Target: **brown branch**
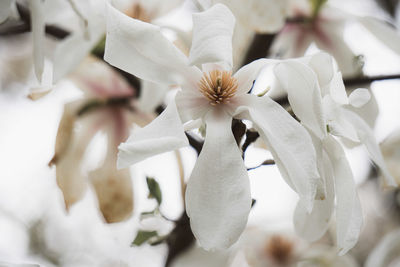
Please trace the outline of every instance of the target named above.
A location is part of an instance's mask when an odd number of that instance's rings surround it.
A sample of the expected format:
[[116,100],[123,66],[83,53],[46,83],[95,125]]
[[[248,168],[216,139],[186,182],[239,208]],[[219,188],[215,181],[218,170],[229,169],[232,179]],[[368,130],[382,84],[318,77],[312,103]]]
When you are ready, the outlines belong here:
[[369,76],[365,76],[353,78],[348,78],[344,79],[344,84],[347,86],[354,86],[367,84],[371,83],[375,81],[389,80],[394,79],[400,79],[400,74],[393,74],[391,75],[385,75]]
[[194,135],[190,133],[187,132],[185,133],[188,139],[189,143],[196,151],[198,155],[199,155],[202,149],[204,142],[204,141],[199,139],[199,138]]
[[259,165],[255,167],[247,168],[248,172],[250,170],[252,170],[256,169],[262,166],[270,165],[274,165],[275,163],[275,161],[271,159],[267,159],[269,160],[266,160]]
[[243,66],[252,62],[255,60],[262,58],[265,58],[268,54],[270,48],[276,35],[277,34],[255,34],[251,43],[248,49],[243,62],[242,61],[242,66]]
[[259,133],[254,131],[247,130],[246,133],[246,138],[244,143],[242,147],[242,157],[244,158],[245,153],[247,149],[250,145],[251,144],[257,140],[259,136]]

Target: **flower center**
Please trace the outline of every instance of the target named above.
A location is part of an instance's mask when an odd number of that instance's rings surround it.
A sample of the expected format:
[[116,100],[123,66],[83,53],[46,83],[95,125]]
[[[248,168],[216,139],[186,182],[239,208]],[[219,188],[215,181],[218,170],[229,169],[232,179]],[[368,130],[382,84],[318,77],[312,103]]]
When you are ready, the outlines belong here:
[[230,99],[234,96],[237,90],[238,86],[237,79],[231,76],[231,72],[218,70],[214,70],[204,74],[199,83],[199,91],[210,101],[209,103],[214,106],[218,104],[229,103]]

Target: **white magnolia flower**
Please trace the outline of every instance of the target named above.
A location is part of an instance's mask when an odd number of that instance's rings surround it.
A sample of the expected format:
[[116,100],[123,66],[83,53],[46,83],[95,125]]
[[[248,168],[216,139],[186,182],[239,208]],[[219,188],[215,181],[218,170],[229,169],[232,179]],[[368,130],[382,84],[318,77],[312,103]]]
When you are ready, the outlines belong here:
[[374,249],[367,259],[365,266],[368,267],[394,267],[399,266],[400,262],[400,230],[398,229],[391,232],[384,236],[380,242]]
[[326,199],[316,200],[312,214],[308,214],[302,206],[300,201],[295,214],[296,230],[301,234],[311,240],[315,240],[321,237],[327,229],[334,206],[334,200],[336,195],[337,245],[342,255],[356,244],[362,224],[362,217],[359,199],[357,195],[352,173],[341,145],[333,136],[341,137],[345,139],[365,145],[372,159],[382,172],[384,185],[393,188],[396,184],[386,167],[381,152],[370,127],[355,113],[349,110],[348,106],[359,107],[369,101],[369,95],[367,89],[357,89],[347,96],[341,75],[334,67],[333,58],[323,52],[301,62],[292,60],[279,64],[274,71],[280,82],[288,94],[288,99],[295,114],[312,135],[317,154],[319,172],[324,179],[326,190]]
[[344,34],[345,26],[351,23],[355,23],[360,25],[370,32],[387,47],[399,55],[400,55],[400,33],[385,23],[375,18],[367,16],[357,16],[325,4],[318,13],[313,17],[311,5],[300,5],[301,1],[295,1],[291,9],[291,19],[286,24],[277,37],[272,48],[272,53],[281,58],[290,58],[303,56],[312,43],[316,44],[318,48],[331,54],[336,60],[342,73],[346,77],[360,75],[362,70],[362,63],[346,42],[344,38]]
[[[130,103],[135,91],[119,75],[109,68],[106,64],[89,57],[77,70],[71,78],[85,93],[84,99],[80,99],[66,104],[60,123],[56,139],[55,154],[49,165],[56,165],[56,173],[57,183],[63,194],[66,208],[67,210],[83,197],[90,182],[95,190],[100,209],[106,222],[110,223],[124,220],[132,214],[133,202],[132,181],[128,170],[117,170],[116,165],[118,149],[118,145],[128,137],[131,123],[133,122],[143,126],[150,122],[152,117],[145,114],[141,114],[136,111],[132,111],[122,104],[107,104],[107,102],[120,99]],[[107,152],[103,163],[96,169],[88,172],[84,162],[85,157],[89,143],[98,131],[103,131],[107,136]]]
[[194,121],[201,121],[206,124],[205,142],[187,185],[186,196],[186,208],[194,234],[204,249],[227,248],[236,241],[246,225],[251,205],[251,200],[248,176],[238,147],[231,130],[232,117],[251,120],[270,149],[281,172],[287,182],[300,196],[310,211],[315,197],[318,177],[314,150],[311,139],[306,130],[286,112],[283,108],[268,97],[261,98],[247,94],[260,70],[265,66],[276,62],[265,59],[260,59],[245,66],[232,75],[230,71],[232,67],[232,46],[231,41],[235,20],[228,8],[220,3],[204,12],[193,14],[193,39],[189,59],[161,34],[159,27],[129,18],[112,7],[108,7],[105,60],[112,64],[145,80],[170,85],[180,85],[181,89],[163,113],[147,126],[134,132],[126,142],[119,146],[118,168],[123,168],[154,155],[186,146],[188,142],[184,130]]

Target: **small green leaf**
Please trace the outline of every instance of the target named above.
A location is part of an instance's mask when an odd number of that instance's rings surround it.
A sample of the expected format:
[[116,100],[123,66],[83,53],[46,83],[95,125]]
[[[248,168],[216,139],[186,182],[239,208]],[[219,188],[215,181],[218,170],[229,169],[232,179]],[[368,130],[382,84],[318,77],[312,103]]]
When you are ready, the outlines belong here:
[[157,231],[143,231],[139,230],[137,234],[135,239],[134,240],[131,245],[133,246],[134,245],[139,246],[146,242],[150,239],[154,237],[157,237],[158,235]]
[[313,17],[315,18],[318,14],[323,5],[328,1],[326,0],[309,0],[311,3]]
[[147,177],[146,179],[148,188],[149,190],[149,198],[155,198],[159,206],[162,202],[162,195],[161,190],[159,185],[155,179],[150,177]]

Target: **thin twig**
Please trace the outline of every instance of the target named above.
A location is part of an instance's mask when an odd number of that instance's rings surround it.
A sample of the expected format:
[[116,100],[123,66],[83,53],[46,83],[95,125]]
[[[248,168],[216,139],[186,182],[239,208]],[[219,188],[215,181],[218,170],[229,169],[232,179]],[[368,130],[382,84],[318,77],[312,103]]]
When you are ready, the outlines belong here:
[[270,165],[274,165],[275,163],[275,161],[271,159],[267,159],[269,160],[266,160],[259,165],[254,167],[248,168],[247,169],[248,171],[256,169],[262,166]]

